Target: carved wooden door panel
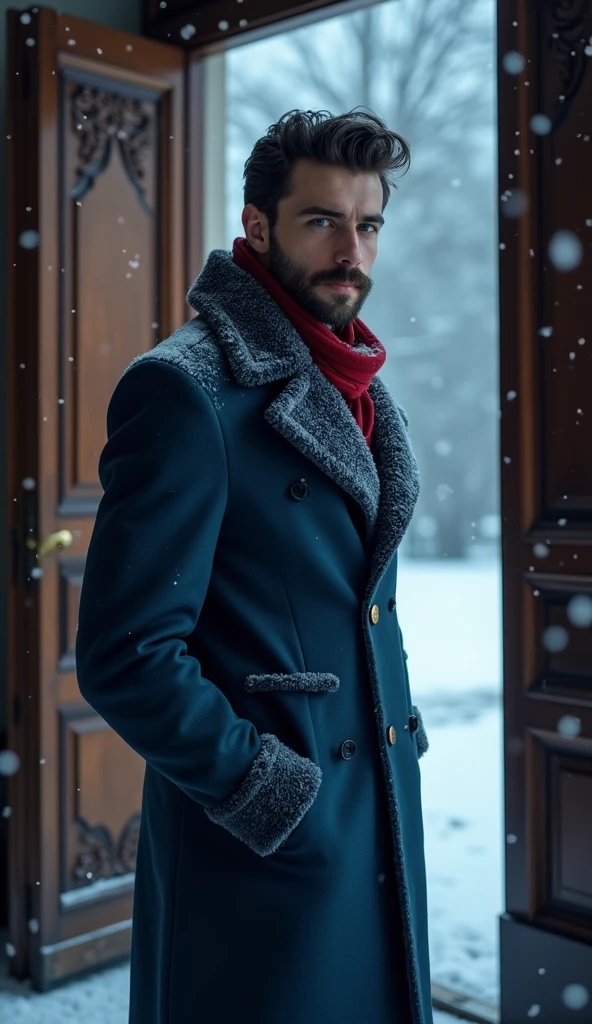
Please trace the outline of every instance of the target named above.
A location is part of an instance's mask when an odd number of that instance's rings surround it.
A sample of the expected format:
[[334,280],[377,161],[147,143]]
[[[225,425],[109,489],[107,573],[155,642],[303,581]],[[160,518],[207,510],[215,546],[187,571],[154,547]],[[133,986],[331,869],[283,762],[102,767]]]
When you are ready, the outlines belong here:
[[9,746],[20,762],[10,779],[9,896],[10,971],[19,978],[29,974],[39,989],[129,952],[133,881],[144,764],[81,698],[76,682],[74,644],[85,555],[102,491],[97,474],[98,457],[106,439],[105,413],[118,377],[134,355],[169,334],[187,318],[184,223],[184,54],[180,49],[37,7],[28,12],[8,11],[9,295],[8,345],[9,499],[13,565],[9,597]]
[[525,0],[499,0],[500,199],[500,241],[504,675],[505,679],[506,910],[501,919],[501,1020],[507,1024],[535,1017],[539,1024],[592,1020],[592,498],[592,65],[592,3],[588,0],[536,3]]

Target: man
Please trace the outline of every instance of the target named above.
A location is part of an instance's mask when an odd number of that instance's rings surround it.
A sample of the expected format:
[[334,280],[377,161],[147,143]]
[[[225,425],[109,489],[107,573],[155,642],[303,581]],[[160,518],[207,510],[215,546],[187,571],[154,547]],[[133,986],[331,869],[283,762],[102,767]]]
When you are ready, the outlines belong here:
[[132,361],[115,388],[107,414],[108,440],[99,462],[102,496],[85,568],[76,651],[80,692],[104,719],[147,762],[134,894],[130,1024],[432,1024],[419,758],[428,746],[419,711],[412,705],[396,605],[397,550],[417,502],[419,481],[404,414],[376,374],[387,356],[380,342],[357,316],[372,285],[369,276],[390,191],[387,173],[408,163],[408,145],[373,114],[290,111],[257,142],[245,168],[244,238],[236,238],[232,252],[213,250],[187,296],[197,315],[172,336]]

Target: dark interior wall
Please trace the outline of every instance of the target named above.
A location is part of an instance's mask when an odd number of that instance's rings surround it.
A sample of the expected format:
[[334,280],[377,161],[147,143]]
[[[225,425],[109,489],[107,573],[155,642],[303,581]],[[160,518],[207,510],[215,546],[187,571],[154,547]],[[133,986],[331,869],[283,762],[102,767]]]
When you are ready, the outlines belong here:
[[[7,502],[6,461],[7,429],[5,412],[6,370],[6,275],[7,269],[6,208],[7,204],[6,175],[7,147],[11,144],[6,135],[6,13],[8,9],[31,10],[34,5],[16,0],[0,0],[0,260],[0,539],[0,735],[6,728],[6,623],[8,572]],[[62,12],[137,34],[141,33],[142,13],[142,0],[66,0],[57,9]]]

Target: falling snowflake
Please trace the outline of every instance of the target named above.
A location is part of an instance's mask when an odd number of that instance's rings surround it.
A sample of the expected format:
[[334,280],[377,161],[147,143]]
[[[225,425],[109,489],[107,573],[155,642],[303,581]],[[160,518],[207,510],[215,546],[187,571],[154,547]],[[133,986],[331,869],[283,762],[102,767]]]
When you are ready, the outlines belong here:
[[8,749],[0,751],[0,775],[11,776],[17,772],[20,766],[20,757],[13,751]]

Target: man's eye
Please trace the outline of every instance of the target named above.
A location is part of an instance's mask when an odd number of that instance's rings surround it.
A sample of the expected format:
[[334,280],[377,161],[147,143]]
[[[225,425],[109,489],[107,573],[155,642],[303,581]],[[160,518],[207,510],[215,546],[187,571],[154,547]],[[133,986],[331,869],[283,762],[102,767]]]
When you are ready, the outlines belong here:
[[[316,224],[319,222],[324,221],[328,222],[328,218],[321,217],[315,218],[308,223]],[[362,226],[365,227],[370,227],[374,233],[377,233],[377,229],[376,226],[370,223],[368,223]],[[364,232],[367,233],[369,232]]]

